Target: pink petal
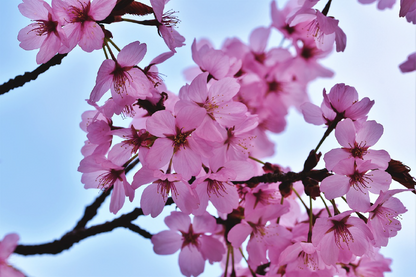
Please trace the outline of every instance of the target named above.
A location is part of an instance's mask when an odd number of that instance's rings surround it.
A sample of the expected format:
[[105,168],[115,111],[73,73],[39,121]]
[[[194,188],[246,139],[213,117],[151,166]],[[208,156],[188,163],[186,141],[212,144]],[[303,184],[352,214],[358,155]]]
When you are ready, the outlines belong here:
[[190,224],[191,224],[191,220],[189,216],[181,212],[174,211],[170,213],[172,214],[168,216],[167,216],[164,221],[165,223],[171,230],[185,232],[183,233],[188,233]]
[[148,132],[155,136],[160,137],[165,137],[168,135],[176,135],[175,124],[175,119],[171,112],[170,112],[166,110],[162,110],[155,113],[147,120],[146,125]]
[[168,163],[172,157],[173,153],[173,149],[172,142],[170,139],[164,138],[161,138],[157,139],[149,150],[148,154],[146,156],[146,164],[152,169],[158,169],[162,167]]
[[181,174],[185,180],[189,180],[192,176],[196,176],[200,172],[202,164],[200,156],[193,151],[189,146],[185,148],[180,148],[173,156],[173,167],[177,173]]
[[207,82],[208,73],[201,73],[192,81],[188,88],[188,98],[196,103],[204,103],[207,99],[208,95]]
[[164,195],[160,194],[158,191],[158,183],[154,183],[145,188],[145,189],[142,194],[140,204],[144,214],[146,215],[150,214],[154,218],[158,216],[162,211],[166,202]]
[[199,215],[194,217],[193,222],[193,229],[195,233],[211,233],[215,231],[216,227],[216,222],[215,218],[211,215],[207,213],[202,214],[204,215]]
[[217,262],[221,261],[223,256],[225,253],[225,248],[223,243],[222,243],[218,240],[210,236],[208,236],[202,235],[199,240],[200,242],[200,251],[201,251],[204,258],[204,259],[208,259],[210,263]]
[[96,22],[92,21],[85,21],[83,25],[82,37],[78,44],[84,51],[88,52],[92,52],[93,50],[97,50],[103,48],[104,34],[101,28]]
[[336,138],[340,145],[346,148],[351,148],[354,146],[356,131],[355,127],[351,119],[348,118],[343,121],[339,122],[336,127],[335,134]]
[[228,241],[232,244],[233,247],[238,249],[247,238],[252,232],[252,227],[251,227],[246,223],[245,222],[241,222],[233,227],[229,232],[227,237]]
[[115,6],[117,1],[118,0],[95,0],[93,1],[92,1],[90,10],[89,14],[95,21],[99,21],[105,19],[111,12]]
[[47,3],[46,2],[39,0],[23,0],[23,3],[19,4],[18,6],[19,10],[24,16],[29,18],[33,20],[48,20],[48,16],[49,12],[48,11],[43,5]]
[[309,102],[308,102],[301,104],[301,108],[303,116],[306,122],[316,125],[321,125],[325,123],[325,121],[322,115],[322,111],[321,108]]
[[356,140],[359,144],[359,142],[364,142],[366,146],[370,147],[372,146],[379,140],[383,133],[383,125],[379,124],[374,121],[366,121],[360,128],[357,132]]
[[147,45],[144,43],[140,43],[139,41],[135,41],[125,46],[119,53],[117,57],[117,61],[120,65],[120,66],[124,67],[137,65],[144,57],[146,53],[147,49]]
[[205,261],[201,254],[196,247],[192,244],[189,245],[185,246],[181,251],[179,255],[179,264],[181,271],[182,274],[186,276],[198,276],[204,271]]
[[151,239],[151,241],[153,244],[153,249],[156,254],[163,255],[169,255],[174,253],[179,250],[182,244],[182,237],[179,233],[169,230],[165,230],[153,235]]
[[132,185],[133,189],[136,189],[141,186],[147,184],[149,184],[158,179],[154,175],[155,170],[144,166],[139,170],[137,171],[133,178]]
[[348,192],[350,188],[349,180],[351,179],[346,176],[342,175],[333,175],[324,179],[321,183],[321,184],[320,188],[322,192],[324,192],[326,198],[331,200],[332,199],[342,196]]
[[18,243],[19,239],[19,235],[15,233],[6,234],[2,241],[0,241],[0,264],[8,258],[14,251]]
[[114,187],[111,195],[110,210],[111,213],[115,214],[123,207],[125,200],[125,193],[123,185],[119,182],[121,181],[116,181],[113,187]]
[[19,31],[18,35],[18,39],[20,42],[19,46],[25,50],[32,50],[40,48],[43,42],[46,38],[46,35],[38,36],[36,32],[32,30],[37,27],[37,25],[33,23],[32,23]]
[[36,62],[39,64],[48,62],[58,51],[61,45],[61,41],[60,38],[53,34],[49,34],[45,40],[44,40],[36,57]]
[[202,122],[205,117],[207,111],[203,108],[198,107],[194,106],[185,106],[177,113],[176,118],[177,125],[179,128],[183,128],[183,131],[189,131],[197,128]]

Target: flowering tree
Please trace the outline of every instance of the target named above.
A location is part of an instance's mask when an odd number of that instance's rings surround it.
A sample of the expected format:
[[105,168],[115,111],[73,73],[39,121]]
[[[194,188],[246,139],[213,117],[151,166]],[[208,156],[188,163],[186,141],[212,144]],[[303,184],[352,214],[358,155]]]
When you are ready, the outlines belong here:
[[[94,71],[93,78],[85,84],[85,76],[68,73],[54,89],[54,112],[42,119],[53,134],[64,131],[69,124],[62,115],[66,102],[59,89],[68,86],[86,100],[88,106],[82,114],[81,129],[87,133],[78,169],[81,181],[96,200],[85,209],[72,205],[82,216],[70,222],[67,215],[35,225],[65,224],[64,236],[40,234],[32,241],[25,241],[23,233],[18,246],[15,234],[5,237],[1,245],[1,265],[17,277],[19,270],[11,270],[7,258],[13,252],[23,255],[57,254],[90,237],[117,229],[129,229],[129,246],[134,240],[147,239],[148,248],[161,255],[178,254],[180,272],[186,276],[196,276],[204,272],[206,260],[221,266],[223,276],[269,275],[331,275],[352,276],[372,273],[380,276],[391,269],[389,256],[379,252],[401,228],[402,223],[396,219],[413,208],[402,204],[401,197],[415,187],[408,169],[390,149],[392,142],[380,147],[385,123],[370,113],[378,104],[354,85],[353,79],[347,81],[330,79],[340,66],[323,66],[323,58],[347,53],[353,33],[346,32],[337,14],[336,3],[317,1],[272,2],[268,7],[269,19],[263,25],[250,27],[247,43],[234,37],[223,41],[216,47],[208,40],[186,40],[189,53],[195,64],[185,71],[186,81],[175,90],[165,83],[163,67],[183,50],[185,38],[176,30],[179,15],[165,8],[166,1],[151,1],[145,4],[137,1],[53,1],[49,4],[39,0],[26,0],[19,5],[20,13],[34,21],[19,32],[18,39],[23,50],[39,49],[35,55],[39,69],[2,85],[2,93],[22,85],[64,58],[62,68],[75,51],[87,51],[100,60],[95,67],[85,61],[87,56],[74,64],[76,71]],[[34,147],[19,147],[20,162],[37,161],[19,169],[29,175],[34,195],[48,195],[49,209],[65,197],[65,188],[57,185],[47,194],[37,184],[46,180],[61,182],[63,176],[51,178],[51,166],[57,162],[77,159],[63,151],[67,146],[53,135],[44,139],[50,143],[39,153],[57,152],[46,163],[29,156]],[[146,35],[136,37],[137,29],[128,29],[125,39],[118,35],[119,28],[132,23],[149,26],[160,38],[151,55]],[[278,143],[277,149],[271,137],[290,135],[290,113],[297,113],[307,122],[321,127],[302,126],[290,144]],[[414,56],[409,50],[393,69],[407,73],[414,70]],[[399,15],[414,24],[414,1],[401,1]],[[95,214],[106,198],[113,217],[107,222]],[[390,105],[388,115],[398,121],[408,121],[413,115],[398,116],[397,108]],[[285,148],[295,162],[291,164],[277,155],[270,161],[270,155]],[[151,228],[157,218],[164,218],[167,227]],[[311,89],[315,81],[322,78],[326,89]],[[20,231],[7,220],[4,232]],[[44,77],[58,71],[57,66],[38,78],[56,78],[60,76]],[[30,172],[38,163],[43,179]],[[383,60],[373,66],[371,74],[378,73]],[[32,206],[20,203],[30,215]],[[379,8],[393,5],[380,0]],[[397,136],[394,143],[408,146]],[[403,101],[407,100],[395,91],[393,95]],[[11,184],[20,184],[18,173]],[[105,60],[96,50],[104,48]],[[26,273],[26,269],[13,262],[15,267]],[[368,80],[367,91],[374,85]],[[158,273],[150,267],[149,275]],[[15,210],[6,207],[12,216]],[[175,63],[174,70],[181,71]]]

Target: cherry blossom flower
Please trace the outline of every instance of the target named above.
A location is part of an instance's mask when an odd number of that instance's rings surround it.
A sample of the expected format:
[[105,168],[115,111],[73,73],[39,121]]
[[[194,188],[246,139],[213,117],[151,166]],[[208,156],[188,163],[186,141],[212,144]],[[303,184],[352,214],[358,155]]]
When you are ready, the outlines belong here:
[[159,170],[151,169],[143,166],[134,176],[132,184],[133,190],[145,184],[152,183],[144,189],[141,198],[140,205],[145,215],[151,214],[152,218],[158,216],[162,211],[170,193],[174,201],[180,210],[188,215],[194,210],[198,208],[199,200],[189,184],[183,180],[181,175],[176,173],[173,174],[165,173]]
[[194,217],[192,223],[189,216],[181,212],[175,211],[165,218],[165,223],[171,229],[160,232],[152,236],[151,240],[153,247],[155,253],[161,255],[168,255],[180,250],[179,259],[179,264],[182,274],[186,276],[198,276],[204,271],[205,261],[207,260],[211,263],[221,261],[222,257],[225,253],[224,244],[212,235],[217,229],[217,225],[215,219],[207,213]]
[[123,151],[121,144],[117,144],[108,152],[108,158],[101,155],[95,154],[85,157],[80,163],[78,170],[83,173],[80,181],[84,184],[84,188],[88,189],[92,188],[106,190],[113,187],[110,205],[110,212],[116,214],[121,209],[124,204],[126,195],[129,197],[130,203],[134,198],[134,191],[125,176],[125,164],[130,157],[130,153]]
[[338,123],[335,130],[335,135],[342,148],[333,149],[326,153],[324,157],[326,168],[331,171],[340,161],[347,159],[354,159],[369,160],[374,164],[376,164],[379,169],[386,170],[391,159],[389,154],[384,150],[374,150],[370,149],[380,138],[383,132],[383,126],[373,121],[366,121],[357,128],[356,127],[351,119],[348,118]]
[[269,220],[276,222],[276,219],[289,211],[289,207],[288,203],[284,202],[283,205],[275,206],[277,205],[269,206],[265,209],[259,209],[247,215],[246,212],[244,219],[230,230],[227,237],[228,240],[234,248],[239,248],[249,235],[250,237],[247,247],[247,251],[249,255],[248,261],[251,266],[257,266],[268,262],[267,253],[271,249],[273,249],[275,255],[274,259],[277,260],[281,251],[290,245],[291,233],[281,225],[277,224],[266,224]]
[[117,0],[95,0],[91,2],[90,0],[54,0],[56,3],[55,11],[60,20],[61,24],[64,25],[64,30],[67,35],[69,43],[68,47],[64,47],[60,51],[69,52],[78,44],[85,52],[91,52],[95,50],[103,48],[104,37],[104,33],[101,27],[95,22],[105,19],[111,12],[116,4]]
[[354,87],[353,87],[340,83],[332,87],[329,94],[327,94],[325,88],[323,91],[323,97],[324,99],[320,107],[308,102],[304,103],[301,107],[304,118],[306,122],[317,125],[325,124],[329,125],[337,118],[338,121],[344,118],[349,118],[353,120],[365,119],[369,111],[375,102],[366,97],[358,101],[358,94]]
[[181,88],[180,93],[181,100],[175,105],[175,110],[179,110],[185,105],[193,105],[197,107],[203,107],[206,111],[206,115],[200,127],[196,133],[207,140],[218,141],[223,139],[222,130],[226,127],[231,127],[243,121],[246,117],[247,107],[242,103],[234,101],[233,98],[238,92],[240,86],[234,79],[227,77],[218,81],[212,81],[208,90],[207,81],[208,73],[202,73],[195,78],[190,85]]
[[[21,13],[25,16],[37,22],[31,24],[19,31],[18,37],[20,47],[26,50],[40,49],[36,57],[36,62],[40,64],[48,62],[59,50],[62,44],[68,45],[67,37],[63,31],[56,15],[51,7],[47,3],[42,0],[23,0],[23,3],[19,4],[18,7]],[[52,6],[54,7],[57,2],[52,0]]]
[[170,0],[150,0],[153,10],[154,14],[156,18],[159,23],[157,27],[160,35],[161,35],[169,49],[174,52],[176,52],[175,48],[180,47],[184,45],[185,38],[178,33],[173,27],[180,21],[173,15],[175,13],[170,11],[163,13],[166,3]]
[[106,91],[111,88],[111,94],[116,104],[122,107],[128,106],[134,103],[138,99],[144,99],[148,96],[153,96],[150,92],[151,85],[149,80],[143,72],[135,66],[142,60],[146,52],[146,45],[136,41],[125,46],[119,53],[116,61],[108,59],[103,62],[98,72],[96,80],[96,84],[91,93],[90,99],[93,103],[99,101]]
[[349,206],[356,211],[363,212],[367,210],[370,206],[369,191],[375,194],[379,194],[379,191],[387,191],[392,180],[391,175],[382,170],[372,170],[377,169],[377,165],[371,163],[371,161],[367,161],[348,159],[340,161],[332,170],[337,174],[325,178],[321,183],[320,189],[325,195],[326,199],[333,199],[346,194],[346,199]]
[[397,235],[397,233],[401,228],[401,224],[398,219],[400,215],[406,212],[407,210],[402,203],[398,198],[393,197],[393,195],[404,191],[410,191],[407,189],[397,189],[393,190],[389,190],[385,192],[381,191],[379,196],[375,202],[366,212],[369,212],[368,225],[374,236],[376,246],[387,246],[389,238]]
[[203,40],[198,42],[195,39],[192,44],[192,57],[194,61],[199,67],[203,72],[209,72],[210,75],[216,79],[219,80],[225,77],[231,77],[235,75],[241,66],[241,61],[232,58],[227,55],[224,51],[220,50],[213,49],[211,45],[208,41]]
[[373,235],[362,219],[349,216],[353,211],[347,211],[329,218],[317,218],[312,230],[312,243],[320,251],[322,259],[327,265],[334,265],[338,262],[350,263],[349,262],[352,256],[352,254],[360,256],[366,254],[370,250],[373,239]]
[[7,260],[9,256],[13,253],[17,245],[19,239],[19,235],[15,233],[10,233],[12,234],[7,234],[0,243],[0,276],[9,277],[24,277],[25,275],[21,272],[16,269],[12,266],[8,264]]
[[200,172],[202,163],[200,153],[201,153],[200,146],[197,140],[193,135],[193,133],[203,120],[206,113],[205,109],[198,107],[186,106],[177,113],[175,118],[170,111],[164,110],[156,112],[146,122],[148,132],[154,136],[158,137],[150,149],[143,163],[153,169],[157,169],[161,168],[169,163],[171,159],[174,170],[187,180],[196,175]]
[[308,22],[307,28],[309,34],[315,39],[316,45],[319,49],[326,50],[332,48],[335,41],[337,52],[344,52],[346,45],[346,35],[338,25],[339,21],[332,17],[328,17],[312,7],[317,1],[305,1],[303,6],[296,12],[287,20],[290,26],[291,27],[295,26],[300,23]]

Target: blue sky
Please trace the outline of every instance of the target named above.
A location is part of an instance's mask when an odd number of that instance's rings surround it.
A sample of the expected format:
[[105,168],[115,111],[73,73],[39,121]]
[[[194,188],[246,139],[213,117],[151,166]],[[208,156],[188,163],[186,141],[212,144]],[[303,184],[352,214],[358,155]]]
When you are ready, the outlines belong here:
[[[104,57],[102,51],[87,53],[77,48],[64,59],[62,64],[53,68],[35,80],[0,97],[0,237],[11,232],[19,232],[21,244],[35,244],[49,242],[59,238],[74,227],[85,209],[99,194],[98,190],[85,190],[80,182],[81,174],[76,170],[82,157],[80,150],[86,138],[79,126],[82,112],[90,108],[85,101],[94,85],[97,71]],[[340,24],[347,36],[347,47],[344,53],[334,53],[322,63],[336,72],[335,78],[318,80],[310,85],[309,92],[314,103],[321,104],[323,87],[329,90],[335,83],[345,83],[356,88],[360,97],[368,97],[376,101],[369,115],[369,119],[375,120],[384,126],[385,133],[374,148],[387,150],[393,158],[404,162],[416,171],[415,152],[415,73],[401,74],[397,67],[415,48],[415,27],[398,16],[398,2],[392,10],[380,11],[373,5],[364,6],[353,0],[347,3],[334,0],[329,13],[340,20]],[[87,239],[60,254],[23,257],[15,254],[10,261],[29,276],[37,277],[58,276],[181,276],[177,263],[178,255],[162,256],[154,255],[150,241],[124,229],[119,229]],[[193,39],[208,38],[219,48],[226,37],[237,37],[246,42],[253,28],[270,25],[269,1],[231,1],[171,0],[167,8],[179,12],[178,31],[186,37],[186,45],[173,57],[159,68],[170,90],[176,93],[185,82],[181,72],[193,64],[190,49]],[[0,21],[2,40],[0,48],[0,82],[36,68],[35,58],[37,51],[25,51],[18,46],[17,32],[31,22],[17,10],[18,1],[4,1]],[[304,156],[316,145],[323,133],[323,128],[307,124],[297,112],[292,110],[288,118],[288,126],[285,133],[273,136],[277,143],[275,156],[269,160],[301,171]],[[410,194],[397,195],[409,210],[401,219],[403,229],[381,253],[393,259],[391,276],[416,276],[416,269],[413,265],[416,258],[415,229],[415,197]],[[168,50],[153,28],[125,23],[108,27],[113,33],[115,42],[121,47],[135,40],[148,43],[148,52],[143,62],[144,66],[157,55]],[[153,234],[166,229],[162,218],[141,217],[136,223]],[[99,224],[116,217],[107,210],[110,202],[106,201],[91,224]],[[339,146],[333,137],[321,147],[323,152]],[[201,276],[217,276],[221,272],[216,264]],[[123,208],[118,215],[129,212],[139,204],[137,200]],[[269,46],[279,45],[281,39],[275,34]],[[168,215],[173,208],[168,208],[164,214]]]

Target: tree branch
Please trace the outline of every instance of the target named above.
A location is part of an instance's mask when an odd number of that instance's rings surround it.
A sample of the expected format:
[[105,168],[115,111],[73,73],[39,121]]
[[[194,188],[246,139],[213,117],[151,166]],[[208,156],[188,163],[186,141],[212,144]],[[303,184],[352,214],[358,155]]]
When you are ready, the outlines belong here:
[[0,95],[2,95],[11,90],[15,88],[23,86],[26,83],[36,79],[38,76],[48,70],[52,66],[60,64],[62,60],[67,54],[57,54],[47,62],[43,64],[42,64],[33,71],[24,73],[24,75],[19,75],[5,83],[0,86]]
[[[142,229],[138,226],[131,223],[136,219],[143,214],[142,208],[135,208],[132,212],[123,215],[111,221],[98,225],[92,226],[88,228],[81,228],[77,229],[75,228],[71,231],[63,235],[61,239],[48,243],[37,245],[18,245],[13,253],[24,255],[47,254],[57,254],[72,247],[76,243],[86,238],[102,233],[109,232],[118,227],[125,227],[139,234],[145,238],[151,238],[152,234]],[[173,199],[169,197],[165,205],[165,207],[174,203]]]

